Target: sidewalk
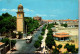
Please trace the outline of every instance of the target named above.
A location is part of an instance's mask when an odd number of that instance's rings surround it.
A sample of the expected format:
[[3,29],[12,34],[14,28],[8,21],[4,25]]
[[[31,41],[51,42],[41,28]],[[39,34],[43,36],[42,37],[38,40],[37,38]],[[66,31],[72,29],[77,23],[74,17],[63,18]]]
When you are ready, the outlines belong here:
[[47,36],[48,30],[46,28],[45,33],[46,34],[44,34],[41,46],[43,49],[41,52],[41,53],[45,53],[47,50],[45,48],[46,44],[45,41]]

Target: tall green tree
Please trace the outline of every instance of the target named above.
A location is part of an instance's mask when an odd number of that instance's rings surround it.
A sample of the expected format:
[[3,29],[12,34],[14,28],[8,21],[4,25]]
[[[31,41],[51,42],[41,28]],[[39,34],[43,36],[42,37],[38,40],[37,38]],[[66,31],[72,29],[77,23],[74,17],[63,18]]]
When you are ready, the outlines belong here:
[[16,40],[11,40],[11,46],[15,46],[16,42]]
[[67,24],[61,24],[61,26],[67,27]]
[[4,45],[8,45],[10,42],[11,41],[7,38],[5,38],[0,41],[6,44]]
[[62,49],[62,45],[60,44],[56,47],[60,49],[61,47]]
[[6,45],[10,44],[10,40],[11,42],[11,46],[14,46],[16,44],[16,40],[12,40],[8,39],[9,38],[5,38],[0,41],[6,44],[4,45]]
[[51,28],[54,27],[54,24],[52,23],[47,25],[49,26],[47,27],[48,31],[47,37],[45,43],[46,41],[46,46],[47,44],[48,48],[52,49],[53,44],[55,47],[56,45],[56,44],[53,38],[53,32]]
[[27,34],[29,34],[33,33],[33,31],[39,27],[39,23],[36,19],[35,21],[32,17],[25,17],[25,25],[27,25]]
[[16,17],[14,17],[7,13],[3,13],[1,17],[0,15],[0,20],[1,18],[0,23],[0,32],[1,34],[5,33],[9,34],[7,33],[11,34],[9,33],[16,29]]
[[10,17],[12,16],[8,13],[3,13],[2,16],[5,17]]
[[20,32],[18,32],[19,38],[19,39],[22,38],[23,34]]
[[37,38],[41,41],[43,38],[44,37],[40,36]]
[[46,45],[49,46],[47,47],[51,49],[54,44],[55,47],[56,44],[52,36],[47,36],[46,41]]
[[40,42],[39,41],[35,41],[34,46],[35,48],[39,48],[40,46]]
[[72,45],[67,44],[63,47],[66,48],[68,52],[77,53],[75,46],[75,45],[70,44]]

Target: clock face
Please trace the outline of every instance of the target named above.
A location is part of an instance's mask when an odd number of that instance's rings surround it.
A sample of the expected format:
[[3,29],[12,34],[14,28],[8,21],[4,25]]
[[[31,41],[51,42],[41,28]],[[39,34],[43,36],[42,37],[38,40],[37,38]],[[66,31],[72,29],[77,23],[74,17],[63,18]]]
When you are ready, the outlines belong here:
[[21,16],[19,13],[19,18]]

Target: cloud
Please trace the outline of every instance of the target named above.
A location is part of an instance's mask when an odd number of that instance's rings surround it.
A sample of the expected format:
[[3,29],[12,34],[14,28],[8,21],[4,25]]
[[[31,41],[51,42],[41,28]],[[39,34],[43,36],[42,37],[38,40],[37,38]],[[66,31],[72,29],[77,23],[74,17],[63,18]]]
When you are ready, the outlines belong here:
[[5,8],[1,9],[1,11],[8,11],[13,12],[17,12],[17,9],[3,9]]
[[9,11],[16,12],[18,11],[16,9],[12,9]]
[[1,9],[1,11],[7,11],[9,9]]
[[[7,9],[4,8],[0,10],[3,11],[8,11],[13,12],[17,12],[17,9]],[[26,11],[29,12],[33,12],[35,10],[31,10],[27,8],[24,8],[25,13]]]
[[56,15],[48,15],[51,17],[56,17]]
[[35,14],[38,16],[44,16],[53,17],[57,17],[57,15],[52,15],[40,14]]
[[30,16],[30,15],[25,13],[24,15],[26,16]]
[[30,10],[33,12],[35,10]]
[[38,16],[48,16],[45,14],[35,14]]
[[27,8],[24,8],[24,11],[26,11],[30,12],[28,11],[32,12],[35,10],[31,10]]

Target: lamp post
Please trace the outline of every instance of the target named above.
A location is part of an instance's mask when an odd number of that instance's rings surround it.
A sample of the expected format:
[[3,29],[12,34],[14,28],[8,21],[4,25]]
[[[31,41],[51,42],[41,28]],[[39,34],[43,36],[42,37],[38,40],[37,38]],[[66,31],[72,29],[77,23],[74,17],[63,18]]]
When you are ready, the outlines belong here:
[[10,41],[10,53],[11,51],[11,39]]
[[16,36],[18,39],[18,32],[16,32],[17,35]]

